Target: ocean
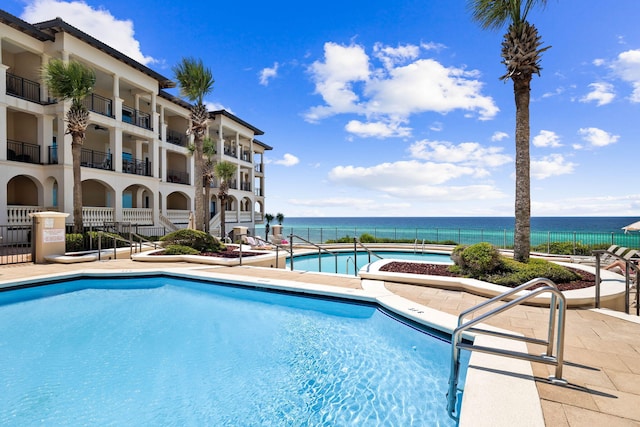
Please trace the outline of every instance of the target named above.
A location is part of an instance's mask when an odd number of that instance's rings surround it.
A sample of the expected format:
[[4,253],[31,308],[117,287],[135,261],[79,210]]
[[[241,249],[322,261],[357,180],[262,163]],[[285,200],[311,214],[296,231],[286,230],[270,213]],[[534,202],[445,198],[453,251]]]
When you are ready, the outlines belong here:
[[[370,234],[377,238],[401,239],[414,241],[453,242],[460,244],[472,244],[481,241],[486,241],[501,247],[513,246],[513,232],[516,220],[512,217],[290,217],[284,217],[282,234],[286,236],[294,235],[314,243],[319,243],[339,239],[346,236],[358,237],[365,233]],[[576,247],[581,244],[606,246],[614,244],[636,248],[640,247],[640,232],[624,233],[623,227],[637,221],[639,217],[531,217],[531,246],[555,242],[572,242]],[[255,231],[258,235],[264,235],[264,225],[257,227]],[[270,225],[278,224],[274,219]]]
[[[515,219],[511,217],[316,217],[295,217],[289,218],[285,217],[283,225],[287,227],[302,228],[354,228],[399,228],[408,229],[425,228],[460,228],[465,229],[510,230],[514,229]],[[623,233],[621,228],[640,219],[640,217],[531,217],[531,230],[540,232],[545,231],[554,232],[558,231],[567,232],[602,232],[606,233],[617,232]],[[278,223],[273,220],[272,225]]]

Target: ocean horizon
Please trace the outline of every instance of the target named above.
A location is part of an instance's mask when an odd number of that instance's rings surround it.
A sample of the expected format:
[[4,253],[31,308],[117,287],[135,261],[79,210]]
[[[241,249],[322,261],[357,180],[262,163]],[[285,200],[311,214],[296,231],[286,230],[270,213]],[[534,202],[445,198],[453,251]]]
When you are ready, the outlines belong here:
[[[515,226],[515,217],[373,217],[285,217],[282,226],[297,228],[359,228],[437,229],[513,230]],[[623,227],[639,220],[640,217],[617,216],[587,217],[531,217],[531,231],[542,232],[581,232],[604,233],[624,233]],[[275,218],[270,225],[278,224]]]
[[[285,216],[282,226],[282,234],[286,236],[295,236],[311,242],[318,243],[350,237],[357,237],[368,234],[376,238],[410,241],[454,242],[458,244],[472,244],[483,240],[500,247],[508,247],[513,245],[515,222],[514,217],[289,217]],[[571,242],[576,246],[582,244],[607,247],[614,244],[629,247],[640,248],[640,233],[635,231],[626,233],[622,228],[634,222],[638,221],[638,217],[531,217],[531,242],[532,246],[554,242]],[[266,237],[265,223],[255,228],[255,233]],[[276,225],[278,221],[272,220],[271,226]]]

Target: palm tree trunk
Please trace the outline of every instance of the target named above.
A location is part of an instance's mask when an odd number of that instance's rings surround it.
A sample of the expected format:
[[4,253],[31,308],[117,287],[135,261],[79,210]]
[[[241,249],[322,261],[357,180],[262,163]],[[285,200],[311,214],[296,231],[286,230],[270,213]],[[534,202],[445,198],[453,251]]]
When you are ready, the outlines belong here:
[[73,207],[74,229],[74,233],[83,233],[82,196],[81,159],[82,147],[82,135],[72,135],[72,148],[73,192]]
[[195,197],[195,220],[196,230],[203,231],[204,219],[204,212],[203,175],[203,137],[197,133],[194,139],[194,175]]
[[516,156],[515,167],[516,182],[515,195],[515,223],[514,246],[514,259],[521,262],[528,262],[530,250],[530,208],[531,204],[530,185],[530,133],[529,110],[531,74],[513,76],[516,111],[516,122],[515,145]]
[[220,211],[220,215],[221,225],[220,223],[221,231],[221,237],[223,240],[226,236],[225,221],[226,223],[226,198],[220,198],[220,204],[221,206]]
[[211,194],[210,188],[210,184],[211,184],[209,179],[205,179],[204,200],[205,198],[204,205],[204,231],[209,233],[210,229],[210,192]]

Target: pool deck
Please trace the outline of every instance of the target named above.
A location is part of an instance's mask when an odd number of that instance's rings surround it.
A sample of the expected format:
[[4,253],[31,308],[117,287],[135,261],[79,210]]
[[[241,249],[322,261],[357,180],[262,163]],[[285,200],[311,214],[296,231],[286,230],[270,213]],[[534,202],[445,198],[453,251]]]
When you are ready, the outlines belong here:
[[[584,309],[571,309],[567,311],[566,326],[564,377],[570,382],[567,386],[552,386],[544,379],[553,374],[553,367],[532,363],[533,378],[524,378],[535,382],[546,427],[605,425],[609,427],[626,426],[640,426],[640,318],[606,310]],[[121,273],[145,270],[173,270],[187,269],[204,273],[212,272],[230,276],[241,276],[262,279],[291,281],[311,285],[319,284],[351,289],[362,289],[364,281],[355,277],[250,267],[228,267],[200,266],[184,262],[150,264],[123,259],[73,264],[14,264],[0,267],[0,281],[17,281],[45,275],[88,272],[95,270],[112,271]],[[456,316],[462,311],[487,299],[465,292],[434,288],[418,285],[384,282],[385,288],[397,295],[427,307]],[[539,307],[518,306],[486,322],[493,326],[544,339],[546,334],[547,310]],[[527,424],[523,419],[512,420],[515,426]],[[530,350],[540,352],[540,347],[531,345]],[[509,375],[504,372],[491,372],[491,375]],[[490,420],[484,420],[484,425],[491,425]]]

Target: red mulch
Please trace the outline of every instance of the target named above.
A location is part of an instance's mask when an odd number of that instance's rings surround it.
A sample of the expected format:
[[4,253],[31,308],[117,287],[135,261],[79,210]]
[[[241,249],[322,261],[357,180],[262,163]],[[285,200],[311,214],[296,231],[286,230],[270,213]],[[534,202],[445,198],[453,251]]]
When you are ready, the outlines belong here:
[[[223,258],[239,258],[240,254],[239,251],[234,250],[226,247],[223,251],[219,252],[203,252],[197,255],[201,256],[205,256]],[[261,255],[264,253],[251,252],[249,251],[242,251],[242,257],[247,257]],[[152,255],[164,255],[164,252],[157,252]]]
[[[380,271],[415,274],[419,274],[454,277],[463,277],[451,272],[448,265],[436,264],[418,263],[393,261],[381,267]],[[576,289],[580,289],[588,287],[595,286],[595,275],[581,270],[570,268],[579,275],[582,279],[566,283],[557,283],[559,290],[563,291]]]

